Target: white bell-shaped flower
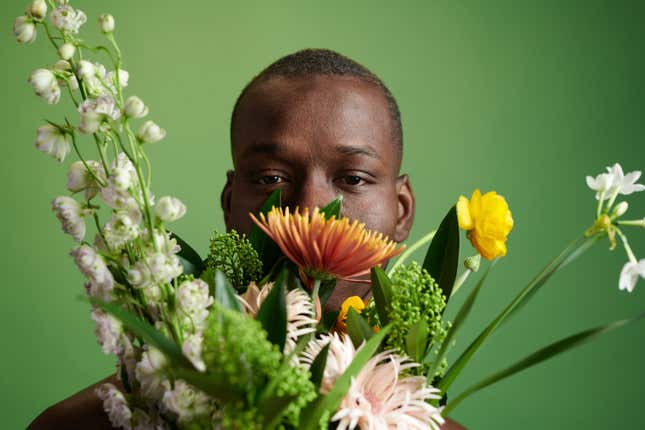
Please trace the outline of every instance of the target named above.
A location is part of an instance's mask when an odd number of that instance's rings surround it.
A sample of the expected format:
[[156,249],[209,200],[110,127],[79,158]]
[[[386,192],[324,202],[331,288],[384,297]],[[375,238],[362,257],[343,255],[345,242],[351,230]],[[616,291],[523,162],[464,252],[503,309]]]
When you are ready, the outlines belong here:
[[71,149],[70,137],[55,126],[50,124],[46,124],[37,129],[37,135],[35,145],[38,150],[53,157],[60,162],[64,161]]
[[35,24],[32,19],[26,16],[20,16],[15,19],[13,29],[14,35],[18,43],[23,44],[30,44],[36,40],[37,34],[36,28]]
[[177,220],[181,218],[186,212],[186,206],[178,199],[174,197],[169,196],[165,196],[160,198],[155,208],[155,213],[159,219],[165,222],[172,222]]
[[139,140],[144,143],[154,143],[159,141],[163,139],[166,135],[166,131],[152,121],[149,120],[144,123],[139,130],[138,135]]

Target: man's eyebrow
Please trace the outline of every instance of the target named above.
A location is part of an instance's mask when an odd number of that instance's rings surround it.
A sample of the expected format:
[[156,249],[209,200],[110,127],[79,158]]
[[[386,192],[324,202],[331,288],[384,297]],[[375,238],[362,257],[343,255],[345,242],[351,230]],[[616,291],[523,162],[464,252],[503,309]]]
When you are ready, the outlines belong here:
[[346,145],[337,145],[335,148],[336,151],[345,155],[362,155],[366,156],[380,160],[381,158],[378,153],[371,148],[366,146]]
[[245,155],[256,154],[267,154],[271,155],[276,154],[282,152],[282,148],[280,144],[276,142],[266,141],[260,141],[258,142],[254,142],[250,144],[245,148],[244,153]]

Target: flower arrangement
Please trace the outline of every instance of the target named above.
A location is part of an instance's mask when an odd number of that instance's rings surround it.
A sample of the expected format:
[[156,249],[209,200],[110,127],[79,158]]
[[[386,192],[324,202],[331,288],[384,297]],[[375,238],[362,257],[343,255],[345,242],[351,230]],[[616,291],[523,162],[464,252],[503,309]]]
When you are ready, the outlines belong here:
[[[248,238],[233,231],[212,236],[209,256],[204,260],[167,226],[185,215],[187,207],[172,195],[156,198],[151,189],[151,168],[144,148],[165,138],[166,131],[150,120],[143,122],[135,133],[133,124],[150,113],[140,98],[124,95],[130,76],[122,67],[121,51],[114,36],[115,19],[106,13],[98,18],[99,28],[109,44],[89,47],[77,36],[88,17],[65,0],[34,0],[13,24],[17,42],[31,44],[41,28],[61,58],[52,67],[35,70],[27,80],[36,94],[50,104],[60,103],[64,92],[77,109],[77,118],[48,122],[37,129],[35,148],[62,163],[73,153],[78,159],[69,165],[66,195],[55,198],[51,205],[64,230],[77,244],[70,253],[83,276],[99,344],[105,353],[115,355],[123,390],[109,383],[96,390],[113,425],[122,428],[314,429],[335,425],[337,429],[439,428],[450,411],[472,393],[633,320],[623,320],[569,336],[488,377],[455,396],[446,396],[452,384],[492,333],[538,291],[554,273],[570,263],[605,236],[613,249],[619,240],[629,257],[619,276],[619,289],[633,291],[639,277],[645,278],[645,259],[636,259],[623,227],[645,227],[645,220],[623,220],[629,204],[616,198],[644,190],[638,170],[625,175],[619,163],[586,181],[599,200],[594,223],[529,282],[450,365],[445,358],[453,340],[467,318],[493,264],[489,264],[451,323],[443,318],[451,299],[482,264],[481,257],[493,261],[507,254],[506,240],[515,223],[505,198],[493,191],[459,197],[438,228],[407,249],[341,215],[341,196],[320,209],[281,208],[279,191],[269,197],[259,214],[249,214],[256,225]],[[322,307],[338,279],[361,282],[369,273],[373,296],[367,303],[357,297],[349,297],[338,312],[323,314]],[[476,253],[464,261],[464,270],[458,275],[460,228],[464,230]],[[93,141],[96,152],[91,160],[76,141],[83,136]],[[407,262],[412,251],[430,243],[423,263]],[[87,60],[87,53],[105,55],[109,66]],[[95,237],[88,241],[88,219],[94,225]],[[384,268],[389,259],[399,256],[387,273]]]

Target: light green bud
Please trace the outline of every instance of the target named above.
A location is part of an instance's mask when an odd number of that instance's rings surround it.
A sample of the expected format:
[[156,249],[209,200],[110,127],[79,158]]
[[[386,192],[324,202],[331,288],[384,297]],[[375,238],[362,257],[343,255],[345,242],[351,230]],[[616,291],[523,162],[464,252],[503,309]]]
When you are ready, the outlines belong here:
[[113,32],[115,27],[115,21],[113,16],[109,14],[101,14],[99,17],[99,24],[101,32],[105,33],[105,34]]
[[59,56],[64,60],[68,60],[72,58],[75,53],[75,48],[74,44],[68,42],[60,46],[58,50]]
[[481,258],[480,254],[476,254],[476,255],[469,257],[465,259],[464,264],[465,268],[473,272],[477,272],[480,266]]

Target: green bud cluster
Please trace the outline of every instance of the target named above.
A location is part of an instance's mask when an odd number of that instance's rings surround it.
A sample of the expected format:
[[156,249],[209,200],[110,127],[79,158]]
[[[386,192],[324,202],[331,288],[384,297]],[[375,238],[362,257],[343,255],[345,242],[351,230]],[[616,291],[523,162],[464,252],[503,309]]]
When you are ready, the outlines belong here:
[[224,234],[215,232],[211,238],[209,255],[206,260],[206,269],[217,270],[221,271],[231,283],[237,291],[244,292],[251,281],[256,281],[262,277],[262,264],[257,252],[243,234],[241,237],[234,229],[229,232]]
[[294,398],[287,407],[284,416],[284,422],[293,428],[299,428],[299,416],[302,409],[317,397],[317,394],[314,385],[311,383],[309,371],[300,366],[288,367],[287,371],[279,375],[277,393],[280,396],[294,396]]
[[[392,328],[387,341],[387,346],[404,354],[406,347],[406,337],[411,327],[421,320],[425,320],[429,328],[430,334],[429,338],[434,346],[439,346],[445,338],[447,333],[447,325],[443,322],[442,313],[446,305],[446,300],[441,289],[429,273],[414,261],[408,265],[402,265],[396,268],[391,278],[393,294],[391,299],[389,317]],[[422,366],[415,371],[419,372],[424,371],[427,366]]]

